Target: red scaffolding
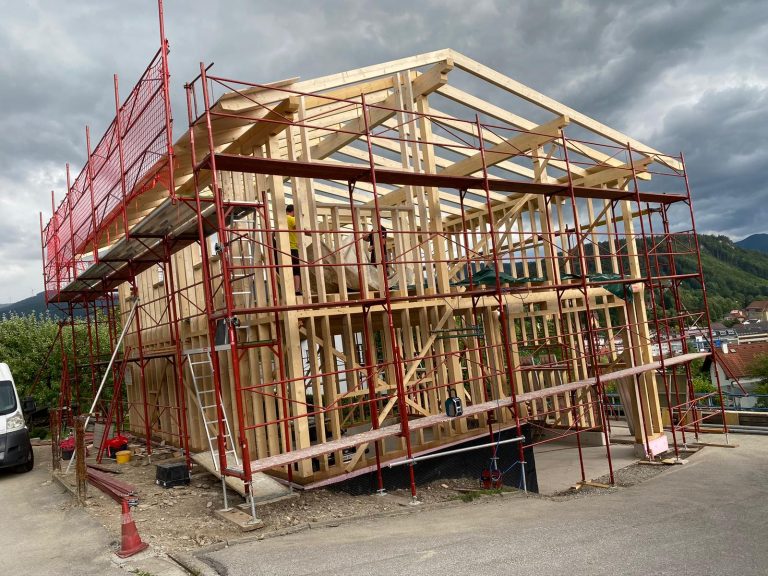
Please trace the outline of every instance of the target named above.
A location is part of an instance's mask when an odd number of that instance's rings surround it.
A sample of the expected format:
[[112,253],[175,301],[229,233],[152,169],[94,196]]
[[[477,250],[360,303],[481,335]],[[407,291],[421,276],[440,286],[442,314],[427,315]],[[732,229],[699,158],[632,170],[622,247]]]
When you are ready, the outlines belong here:
[[[43,274],[46,302],[66,313],[72,336],[72,354],[65,353],[62,339],[61,353],[64,366],[59,409],[70,415],[95,397],[99,380],[103,377],[112,387],[111,402],[102,400],[97,406],[97,419],[120,432],[128,418],[133,422],[141,421],[147,449],[151,453],[153,435],[159,432],[163,439],[187,448],[186,413],[180,351],[147,349],[142,343],[143,323],[173,327],[178,323],[169,245],[163,236],[144,236],[134,224],[144,216],[139,206],[157,198],[174,197],[174,161],[168,63],[168,44],[164,32],[162,1],[159,1],[160,47],[125,99],[121,102],[117,74],[114,78],[115,117],[95,147],[91,147],[90,130],[86,127],[87,162],[72,183],[67,165],[67,192],[57,208],[52,196],[52,217],[45,227],[40,216],[43,257]],[[115,365],[108,360],[116,346],[121,319],[125,320],[128,311],[118,309],[115,288],[127,283],[135,294],[135,279],[142,272],[155,266],[166,272],[168,288],[163,298],[143,299],[126,334],[138,343],[131,354],[130,347],[124,347],[122,356]],[[150,398],[145,376],[145,370],[158,364],[167,365],[173,371],[171,402]],[[137,367],[141,391],[141,402],[123,402],[126,366],[129,362]],[[87,333],[87,351],[75,344],[75,324],[84,325]],[[157,424],[165,412],[173,414],[173,428],[158,431]],[[108,334],[110,351],[99,350],[99,330]],[[115,244],[128,244],[128,250],[121,254],[114,250]],[[71,424],[71,417],[60,420],[63,425]],[[149,256],[138,256],[148,250]]]
[[[217,472],[242,479],[249,490],[255,473],[267,471],[293,482],[317,486],[374,470],[378,489],[384,488],[382,466],[487,434],[493,441],[506,428],[521,436],[524,424],[547,435],[529,434],[518,444],[515,464],[523,463],[526,448],[572,437],[577,444],[582,481],[586,480],[581,442],[600,434],[613,481],[606,387],[618,385],[642,452],[650,458],[666,449],[668,429],[676,456],[691,432],[698,438],[702,424],[719,416],[726,432],[722,391],[700,397],[693,392],[691,363],[708,352],[689,349],[692,330],[702,330],[712,340],[685,160],[633,145],[565,136],[570,119],[563,115],[537,127],[480,117],[461,119],[428,108],[429,79],[441,79],[454,65],[446,60],[423,72],[403,68],[394,79],[357,84],[352,92],[326,81],[305,89],[291,83],[262,85],[215,76],[201,63],[200,75],[187,86],[189,130],[174,148],[186,171],[175,180],[167,80],[167,50],[164,38],[160,49],[42,233],[46,295],[51,303],[85,304],[122,286],[121,302],[141,298],[125,361],[133,363],[141,391],[127,409],[132,429],[145,435],[148,451],[154,436],[199,451],[207,440]],[[441,407],[453,390],[465,403],[463,417],[449,418]],[[701,294],[696,311],[680,296],[683,285]],[[719,414],[701,409],[710,395],[719,398]],[[172,383],[162,402],[157,386],[164,378]],[[185,407],[193,395],[201,412],[193,416]],[[417,490],[412,465],[407,467],[413,495]],[[289,196],[296,212],[287,218]],[[213,102],[213,89],[226,94]],[[667,414],[661,414],[659,387]]]

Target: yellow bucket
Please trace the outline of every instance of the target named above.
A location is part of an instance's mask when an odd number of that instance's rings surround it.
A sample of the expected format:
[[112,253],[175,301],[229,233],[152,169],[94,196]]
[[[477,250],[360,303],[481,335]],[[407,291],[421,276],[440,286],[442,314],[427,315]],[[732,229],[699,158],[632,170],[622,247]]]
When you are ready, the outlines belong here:
[[132,452],[129,450],[122,450],[115,453],[116,462],[119,464],[123,464],[127,463],[131,460]]

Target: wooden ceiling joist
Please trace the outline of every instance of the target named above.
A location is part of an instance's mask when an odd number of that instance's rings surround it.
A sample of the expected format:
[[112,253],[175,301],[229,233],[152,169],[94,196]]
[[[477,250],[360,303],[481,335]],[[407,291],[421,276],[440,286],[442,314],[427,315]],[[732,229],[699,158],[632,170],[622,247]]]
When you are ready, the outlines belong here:
[[537,91],[455,51],[450,51],[456,67],[519,97],[524,99],[553,113],[569,117],[573,122],[622,146],[629,144],[636,152],[652,156],[655,160],[679,171],[682,167],[678,161],[638,141],[631,137],[605,125]]
[[[536,127],[535,123],[505,110],[484,100],[450,85],[439,88],[438,93],[455,102],[459,103],[488,116],[509,124],[514,127],[524,130],[531,130]],[[601,164],[612,166],[621,166],[621,161],[592,147],[585,144],[568,141],[568,148],[589,158]],[[565,163],[561,161],[551,161],[552,165],[565,170]]]

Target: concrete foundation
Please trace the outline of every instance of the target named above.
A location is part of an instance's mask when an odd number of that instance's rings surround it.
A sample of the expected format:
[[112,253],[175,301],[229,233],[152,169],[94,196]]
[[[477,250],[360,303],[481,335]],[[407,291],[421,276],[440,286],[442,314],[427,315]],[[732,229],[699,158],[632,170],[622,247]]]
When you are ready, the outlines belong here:
[[[539,493],[549,495],[567,490],[581,479],[578,451],[575,445],[558,442],[535,447]],[[608,474],[609,470],[605,446],[582,447],[584,461],[585,479],[590,480],[601,478]],[[611,445],[611,452],[614,471],[636,463],[637,459],[634,455],[632,445]]]
[[[647,448],[645,443],[634,443],[634,454],[639,458],[646,458],[650,456],[654,456],[666,452],[669,448],[668,437],[664,434],[655,438],[649,438]],[[647,454],[648,450],[650,450],[650,454]]]
[[[561,435],[565,432],[562,430],[545,428],[536,432],[541,435],[546,439],[557,438],[557,443],[560,444],[576,446],[577,442],[577,435],[568,436],[561,438]],[[579,434],[582,446],[585,447],[605,446],[605,437],[602,431],[586,431]]]

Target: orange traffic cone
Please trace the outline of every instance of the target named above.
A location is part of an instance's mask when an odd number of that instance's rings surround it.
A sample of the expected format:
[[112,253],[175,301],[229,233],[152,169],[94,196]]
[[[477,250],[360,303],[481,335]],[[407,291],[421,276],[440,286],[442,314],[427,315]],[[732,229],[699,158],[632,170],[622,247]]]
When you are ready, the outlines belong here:
[[121,549],[116,553],[118,557],[125,558],[131,556],[148,548],[148,543],[142,542],[134,522],[131,516],[129,505],[126,500],[122,500],[122,536]]

